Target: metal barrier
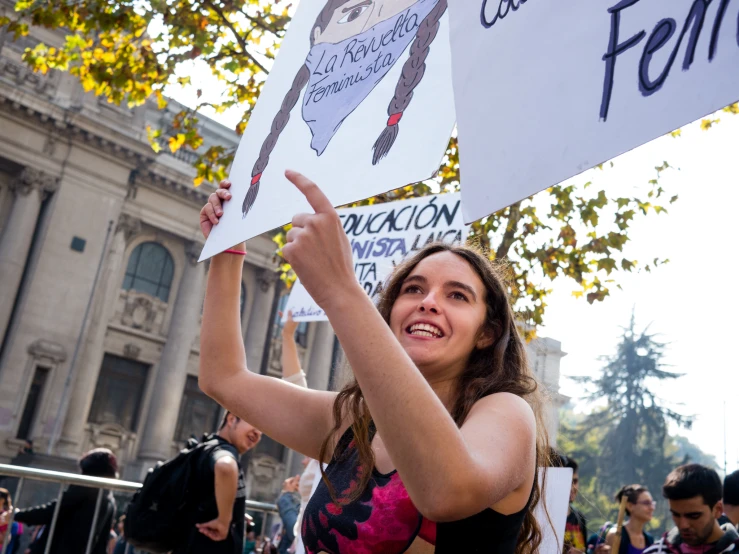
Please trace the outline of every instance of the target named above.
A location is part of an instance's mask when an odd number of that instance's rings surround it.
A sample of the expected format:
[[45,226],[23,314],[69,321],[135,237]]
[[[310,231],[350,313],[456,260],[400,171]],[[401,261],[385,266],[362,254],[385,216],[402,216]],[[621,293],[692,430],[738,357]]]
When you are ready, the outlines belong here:
[[[85,554],[90,554],[93,546],[94,532],[97,523],[99,510],[105,490],[128,493],[135,493],[143,485],[140,483],[115,479],[101,478],[12,465],[0,464],[0,476],[17,477],[18,481],[14,497],[19,500],[25,479],[59,484],[59,491],[48,533],[48,538],[45,549],[44,554],[49,554],[65,487],[69,485],[77,485],[98,489],[96,506],[86,547]],[[276,505],[256,501],[246,500],[246,509],[252,511],[277,514],[278,512]],[[11,539],[12,527],[15,517],[15,511],[11,510],[7,525],[7,530],[0,554],[5,554]],[[264,516],[262,526],[262,535],[264,535],[267,518]]]

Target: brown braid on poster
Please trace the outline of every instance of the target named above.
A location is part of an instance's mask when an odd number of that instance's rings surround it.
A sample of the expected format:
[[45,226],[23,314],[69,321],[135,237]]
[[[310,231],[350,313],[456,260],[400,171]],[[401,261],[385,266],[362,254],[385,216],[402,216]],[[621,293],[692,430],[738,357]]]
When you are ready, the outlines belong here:
[[447,0],[439,0],[437,4],[421,23],[410,49],[409,57],[402,69],[401,76],[395,90],[395,95],[389,105],[387,125],[373,146],[373,165],[375,165],[389,153],[399,133],[398,125],[404,112],[412,100],[414,88],[420,83],[424,75],[426,66],[425,62],[430,50],[430,46],[438,32],[440,20],[447,8]]
[[[291,111],[295,106],[300,96],[302,90],[308,83],[310,76],[310,69],[304,64],[298,72],[290,88],[283,101],[280,109],[272,123],[271,130],[261,148],[259,156],[253,168],[251,182],[242,206],[242,216],[245,218],[256,200],[262,175],[266,168],[271,154],[281,133],[289,121]],[[329,0],[319,14],[312,29],[310,39],[312,49],[314,45],[316,28],[323,33],[328,25],[335,10],[351,0]]]

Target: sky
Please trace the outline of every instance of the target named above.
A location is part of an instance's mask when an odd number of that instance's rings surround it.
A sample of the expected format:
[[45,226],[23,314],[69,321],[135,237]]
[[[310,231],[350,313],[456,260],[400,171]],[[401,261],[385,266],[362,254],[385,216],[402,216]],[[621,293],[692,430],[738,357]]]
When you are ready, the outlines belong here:
[[670,195],[678,194],[679,198],[666,215],[644,217],[631,231],[626,253],[636,259],[668,258],[670,262],[651,273],[619,274],[618,281],[624,290],[615,290],[605,302],[592,305],[571,296],[571,287],[564,283],[555,284],[540,334],[560,340],[567,356],[562,359],[561,393],[576,399],[582,395],[581,386],[563,376],[597,375],[604,363],[598,357],[613,353],[634,309],[638,330],[647,327],[668,345],[665,362],[671,365],[668,369],[685,375],[673,382],[656,385],[659,395],[680,412],[696,416],[692,429],[679,431],[706,452],[714,455],[722,467],[724,458],[724,401],[726,405],[727,443],[727,467],[729,471],[739,468],[739,436],[734,431],[739,417],[737,356],[732,346],[739,337],[739,324],[736,316],[739,305],[733,272],[737,266],[734,247],[737,243],[738,171],[739,118],[723,113],[722,122],[708,131],[701,131],[697,123],[684,128],[681,138],[663,137],[618,158],[609,172],[592,171],[588,177],[613,192],[630,182],[647,180],[653,178],[653,167],[666,160],[679,169],[665,173],[661,183]]
[[[714,457],[722,467],[724,459],[724,418],[727,426],[726,453],[728,471],[739,469],[739,434],[731,432],[739,418],[739,404],[734,400],[739,392],[738,356],[730,346],[739,338],[739,298],[734,289],[735,250],[737,231],[739,148],[739,117],[721,113],[721,123],[704,132],[697,123],[684,127],[680,138],[665,136],[619,157],[607,171],[592,170],[573,179],[577,184],[590,180],[614,194],[628,194],[625,188],[654,179],[656,166],[667,160],[675,169],[664,172],[660,182],[669,197],[677,193],[679,199],[666,214],[637,219],[630,232],[630,240],[623,254],[630,259],[647,260],[666,257],[671,261],[651,273],[619,273],[617,278],[622,290],[612,287],[611,297],[593,305],[572,296],[572,286],[564,280],[556,281],[539,335],[558,339],[567,355],[561,360],[561,393],[571,397],[577,410],[587,410],[589,406],[576,402],[584,391],[567,377],[598,374],[604,363],[599,357],[613,353],[634,310],[638,329],[648,327],[668,344],[665,362],[684,376],[672,382],[657,384],[659,395],[676,411],[696,416],[691,430],[675,429]],[[206,69],[195,64],[180,69],[192,77],[193,85],[184,89],[169,87],[166,94],[187,105],[196,104],[195,90],[201,88],[215,101],[219,90],[218,82],[208,78]],[[236,109],[221,115],[209,114],[220,122],[233,128],[241,115]]]

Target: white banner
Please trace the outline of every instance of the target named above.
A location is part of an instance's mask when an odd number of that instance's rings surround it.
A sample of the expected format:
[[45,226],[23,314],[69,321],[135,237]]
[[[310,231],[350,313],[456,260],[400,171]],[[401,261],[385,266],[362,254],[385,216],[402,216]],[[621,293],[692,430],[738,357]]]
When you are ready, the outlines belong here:
[[[540,553],[558,553],[563,552],[564,537],[569,506],[569,502],[573,473],[572,468],[546,468],[546,486],[544,492],[544,502],[540,502],[535,510],[535,517],[542,531],[542,542],[539,549]],[[540,467],[539,474],[540,485],[543,477],[543,471]],[[546,505],[546,512],[542,509]]]
[[449,0],[454,89],[457,114],[464,216],[467,223],[483,217],[727,105],[739,99],[739,51],[737,29],[739,3],[722,0]]
[[[465,243],[468,231],[463,222],[459,193],[449,193],[402,201],[338,210],[344,229],[351,242],[357,278],[369,295],[374,296],[385,279],[402,259],[414,253],[430,242],[441,241],[448,243]],[[301,284],[295,282],[283,318],[292,310],[295,321],[326,321],[327,317],[323,311],[313,300]]]
[[333,0],[301,0],[238,149],[230,174],[233,200],[226,205],[222,219],[211,234],[201,255],[202,260],[245,240],[288,223],[296,213],[311,211],[307,202],[284,176],[285,169],[297,170],[317,183],[335,206],[343,205],[432,177],[438,169],[455,123],[446,2],[435,0],[376,0],[364,2],[337,2]]

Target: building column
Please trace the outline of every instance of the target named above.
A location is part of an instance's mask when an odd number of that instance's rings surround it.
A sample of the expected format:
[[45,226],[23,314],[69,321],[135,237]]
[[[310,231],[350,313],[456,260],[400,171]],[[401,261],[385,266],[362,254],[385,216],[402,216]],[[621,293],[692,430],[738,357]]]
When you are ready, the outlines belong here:
[[245,349],[247,361],[247,366],[252,372],[259,373],[261,369],[263,356],[266,354],[265,345],[269,328],[273,322],[272,308],[275,294],[277,277],[275,273],[263,268],[259,268],[256,275],[257,289],[254,294],[254,300],[249,318],[249,322],[245,339]]
[[168,336],[156,374],[150,401],[148,416],[142,435],[139,452],[139,459],[143,461],[157,461],[169,458],[187,375],[187,364],[196,334],[203,300],[205,265],[196,263],[202,245],[189,242],[186,248],[187,259],[172,315]]
[[335,336],[332,328],[329,322],[317,322],[313,324],[317,326],[315,333],[309,362],[306,370],[307,376],[308,387],[312,389],[324,391],[328,389],[332,361]]
[[0,239],[0,339],[6,333],[29,253],[42,203],[44,197],[58,188],[58,179],[38,170],[26,168],[10,184],[15,196],[9,217]]
[[127,243],[140,232],[141,225],[140,221],[126,214],[121,214],[107,257],[106,264],[93,305],[92,315],[78,365],[78,370],[58,447],[61,453],[76,456],[83,441],[85,428],[97,383],[99,373],[104,355],[105,338],[110,320],[113,314],[122,283],[120,279]]

